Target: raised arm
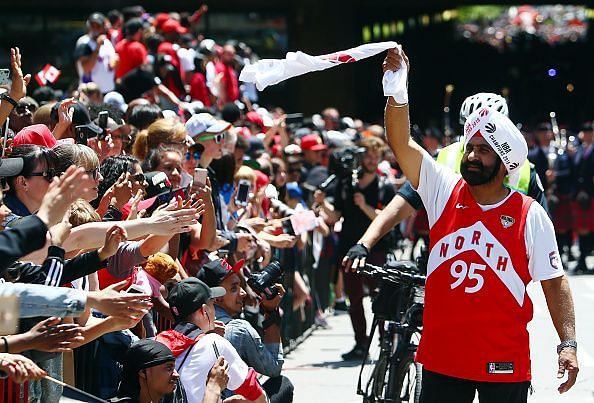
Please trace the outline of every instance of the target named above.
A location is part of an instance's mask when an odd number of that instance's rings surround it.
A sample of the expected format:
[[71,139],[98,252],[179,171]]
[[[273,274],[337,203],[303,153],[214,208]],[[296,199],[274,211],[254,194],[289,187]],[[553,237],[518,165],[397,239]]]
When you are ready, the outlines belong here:
[[[393,97],[389,97],[385,109],[385,124],[387,139],[390,146],[395,155],[397,160],[405,175],[409,180],[414,188],[418,187],[421,163],[423,158],[423,149],[410,137],[410,130],[409,111],[408,104],[398,104]],[[383,71],[396,71],[400,69],[402,64],[402,59],[409,66],[408,59],[404,52],[398,49],[391,49],[388,52],[383,64]]]

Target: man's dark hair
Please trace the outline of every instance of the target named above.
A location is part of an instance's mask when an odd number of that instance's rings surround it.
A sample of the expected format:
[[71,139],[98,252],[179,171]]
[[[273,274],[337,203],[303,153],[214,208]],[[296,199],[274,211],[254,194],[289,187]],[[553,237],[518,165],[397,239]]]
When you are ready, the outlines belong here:
[[160,118],[164,118],[162,112],[158,105],[151,104],[149,105],[140,105],[134,108],[129,118],[129,123],[135,127],[139,130],[143,130],[147,128],[155,121]]
[[43,86],[38,88],[34,90],[31,96],[41,105],[42,105],[51,101],[58,100],[55,91],[51,87],[47,86]]
[[119,19],[123,19],[123,15],[119,10],[115,9],[112,9],[114,10],[110,10],[107,14],[107,17],[111,24],[114,25]]
[[129,19],[136,18],[140,18],[145,13],[145,9],[140,5],[135,5],[137,6],[131,6],[125,7],[122,9],[122,13],[124,18],[124,21],[128,21]]
[[223,107],[221,112],[223,120],[232,124],[236,122],[240,118],[241,114],[239,107],[233,103],[226,103]]
[[248,150],[250,146],[249,143],[249,141],[242,135],[237,135],[237,139],[235,147],[239,149],[244,151],[244,152]]
[[141,19],[139,18],[132,18],[124,23],[122,31],[124,37],[128,38],[133,36],[134,35],[143,28],[143,23]]

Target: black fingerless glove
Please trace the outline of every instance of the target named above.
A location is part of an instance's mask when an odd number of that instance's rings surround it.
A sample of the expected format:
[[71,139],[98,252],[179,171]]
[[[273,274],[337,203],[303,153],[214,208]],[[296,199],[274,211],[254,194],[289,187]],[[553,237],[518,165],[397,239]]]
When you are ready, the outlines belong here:
[[350,248],[346,255],[349,259],[353,260],[356,258],[367,258],[369,254],[369,251],[366,246],[360,243],[358,243]]

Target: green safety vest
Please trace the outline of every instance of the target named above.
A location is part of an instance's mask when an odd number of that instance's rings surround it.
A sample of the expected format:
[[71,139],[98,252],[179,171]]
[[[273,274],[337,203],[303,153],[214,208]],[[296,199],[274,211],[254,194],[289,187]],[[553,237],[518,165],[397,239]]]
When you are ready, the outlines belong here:
[[[463,147],[463,143],[459,141],[441,149],[437,157],[437,162],[442,165],[446,166],[458,173],[460,172],[460,165],[464,152]],[[509,184],[509,178],[506,176],[504,183],[507,186],[524,194],[528,194],[530,179],[530,172],[531,164],[527,159],[520,169],[520,176],[519,181],[515,186]]]

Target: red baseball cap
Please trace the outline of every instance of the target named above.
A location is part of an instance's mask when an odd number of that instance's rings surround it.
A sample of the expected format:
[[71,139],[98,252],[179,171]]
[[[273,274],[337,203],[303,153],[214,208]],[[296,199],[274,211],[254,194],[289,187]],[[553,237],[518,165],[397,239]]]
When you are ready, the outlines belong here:
[[265,127],[263,117],[255,111],[251,111],[246,114],[246,119],[247,121],[256,125],[260,127],[262,131]]
[[173,19],[168,19],[170,20],[165,21],[162,26],[161,29],[163,33],[165,33],[176,32],[180,34],[184,34],[188,32],[188,29],[182,26],[181,25],[178,21]]
[[42,124],[34,124],[36,125],[27,126],[17,133],[13,140],[13,147],[16,146],[30,144],[52,148],[57,144],[57,141],[46,125]]
[[301,142],[301,146],[300,146],[303,151],[309,150],[316,151],[324,150],[328,148],[327,145],[323,144],[322,139],[316,134],[310,134],[302,137]]
[[162,25],[167,21],[171,18],[170,17],[169,14],[165,13],[161,13],[157,14],[153,22],[155,26],[157,29],[161,29]]

